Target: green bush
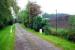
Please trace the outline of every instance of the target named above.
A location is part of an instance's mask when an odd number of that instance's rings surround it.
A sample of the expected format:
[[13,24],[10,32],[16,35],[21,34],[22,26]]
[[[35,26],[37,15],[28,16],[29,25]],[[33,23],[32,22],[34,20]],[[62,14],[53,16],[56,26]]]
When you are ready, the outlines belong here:
[[8,25],[12,25],[13,24],[13,20],[12,18],[9,22],[8,20]]
[[70,30],[69,28],[68,40],[75,42],[75,15],[71,15],[69,18]]
[[73,42],[75,42],[75,30],[73,29],[74,30],[69,30],[68,39],[69,40]]
[[68,31],[66,30],[61,30],[57,32],[57,36],[58,35],[62,37],[67,38]]
[[45,19],[40,16],[38,16],[34,18],[33,24],[33,28],[35,31],[39,31],[39,29],[43,29],[43,33],[44,32],[48,34],[50,33],[50,27],[48,23],[48,20]]
[[2,23],[0,23],[0,29],[4,28],[4,24]]
[[68,30],[62,29],[61,28],[57,28],[57,31],[55,28],[51,28],[51,34],[57,36],[62,37],[67,39],[68,37]]
[[66,39],[70,41],[75,42],[75,31],[73,30],[67,30],[58,28],[56,32],[56,29],[52,28],[51,31],[51,35],[58,36],[62,38]]
[[38,16],[34,18],[33,24],[33,28],[35,31],[39,31],[40,28],[41,30],[43,26],[42,25],[42,18],[39,16]]
[[44,34],[46,35],[50,35],[51,34],[51,30],[49,26],[44,26],[43,29]]
[[71,34],[69,35],[68,36],[68,40],[73,41],[71,42],[75,42],[75,34]]

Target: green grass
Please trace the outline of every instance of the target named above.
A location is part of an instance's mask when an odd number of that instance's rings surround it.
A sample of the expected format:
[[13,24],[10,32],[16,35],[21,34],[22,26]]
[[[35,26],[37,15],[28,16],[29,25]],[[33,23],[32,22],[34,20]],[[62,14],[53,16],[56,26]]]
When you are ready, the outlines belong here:
[[[49,42],[54,44],[54,45],[59,47],[63,49],[61,50],[75,50],[75,43],[72,43],[66,40],[56,36],[50,35],[45,35],[41,34],[38,32],[36,32],[33,30],[25,27],[25,29],[30,32],[31,32],[37,36]],[[22,26],[23,27],[24,29],[24,26]]]
[[64,32],[62,31],[66,32],[70,31],[67,29],[59,28],[58,27],[56,31],[56,28],[51,28],[51,31],[59,33],[60,32]]
[[[0,31],[0,50],[14,50],[14,32],[15,26],[13,24],[13,26],[8,26],[5,28],[1,30]],[[12,27],[12,32],[10,34],[11,27]]]

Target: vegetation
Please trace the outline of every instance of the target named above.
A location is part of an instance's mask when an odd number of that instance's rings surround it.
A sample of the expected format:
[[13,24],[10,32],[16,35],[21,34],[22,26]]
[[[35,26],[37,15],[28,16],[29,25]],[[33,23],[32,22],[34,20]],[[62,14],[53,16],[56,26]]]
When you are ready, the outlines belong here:
[[67,40],[63,38],[60,38],[56,36],[50,35],[45,35],[43,34],[45,33],[41,34],[40,33],[28,28],[27,28],[23,25],[21,26],[27,30],[27,31],[31,32],[35,35],[41,38],[42,38],[42,39],[54,44],[55,45],[61,48],[63,49],[61,50],[75,50],[75,44],[71,42],[70,42]]
[[40,31],[38,30],[43,29],[43,32],[46,25],[47,27],[48,25],[48,21],[47,20],[42,18],[41,16],[38,16],[33,19],[34,20],[33,23],[33,29],[36,31]]
[[[14,28],[14,25],[13,26],[9,26],[13,24],[13,14],[12,14],[12,9],[15,12],[16,15],[18,12],[17,12],[19,9],[18,9],[18,6],[17,7],[16,0],[0,0],[0,50],[14,50],[14,30],[15,28]],[[13,4],[13,3],[15,3]],[[14,6],[16,6],[14,7]],[[15,5],[14,4],[15,4]]]
[[38,16],[41,12],[40,10],[40,6],[34,2],[29,2],[27,6],[28,8],[29,14],[28,18],[29,24],[28,23],[29,26],[27,27],[33,28],[33,24],[34,18]]
[[18,20],[17,18],[18,22],[23,23],[25,23],[27,26],[28,20],[28,15],[29,17],[28,13],[29,14],[27,10],[24,10],[18,13]]
[[[51,33],[50,34],[55,36],[59,36],[59,37],[65,38],[65,39],[70,40],[70,41],[75,42],[75,15],[68,15],[68,14],[57,14],[57,18],[59,18],[57,19],[57,25],[59,25],[59,26],[56,26],[56,17],[55,14],[51,14],[51,15],[46,13],[45,14],[43,14],[43,16],[44,18],[48,18],[49,21],[52,21],[52,22],[49,22],[51,26],[50,26],[50,31]],[[63,27],[60,27],[63,22]],[[65,24],[68,25],[65,27]],[[55,22],[54,24],[52,22]],[[61,23],[60,25],[59,23]],[[55,20],[55,21],[54,20]],[[65,21],[65,22],[64,21]],[[52,26],[53,25],[53,26]],[[56,28],[57,27],[57,28]],[[64,27],[65,27],[65,28]]]
[[69,40],[70,40],[75,42],[75,15],[72,15],[69,19],[70,26],[69,31]]
[[[14,40],[15,36],[14,38],[15,33],[14,35],[15,31],[14,33],[15,29],[14,31],[15,27],[14,25],[6,27],[4,29],[0,30],[0,50],[14,50],[14,42],[15,38]],[[11,31],[12,31],[12,32],[11,33]]]
[[[57,36],[61,38],[63,38],[67,40],[69,40],[75,42],[75,30],[74,32],[75,28],[75,17],[71,15],[65,14],[57,14],[58,19],[58,22],[61,23],[60,21],[62,21],[63,23],[63,25],[68,23],[70,25],[66,25],[70,27],[66,28],[68,27],[64,28],[58,27],[57,28],[52,26],[51,24],[53,24],[48,20],[50,19],[51,20],[55,20],[56,23],[56,17],[55,16],[56,14],[52,14],[52,15],[46,13],[42,15],[43,17],[40,16],[41,13],[40,6],[34,2],[29,2],[27,5],[26,10],[21,11],[18,15],[19,17],[19,19],[21,22],[22,23],[27,27],[33,29],[34,29],[34,30],[39,32],[39,31],[41,28],[44,33],[42,34],[48,35],[52,35]],[[64,18],[66,23],[63,22],[64,20]],[[54,16],[54,17],[53,18],[53,16]],[[49,19],[46,19],[47,18]],[[63,19],[62,20],[62,18],[63,18]],[[58,23],[57,22],[57,24],[58,24]],[[55,23],[55,25],[56,25],[56,24]]]
[[[11,13],[12,9],[15,10],[15,12],[16,12],[16,10],[18,10],[17,6],[18,7],[15,0],[1,0],[1,2],[0,2],[0,29],[2,29],[3,27],[7,25],[11,25],[13,23],[13,16],[12,16],[12,13]],[[17,9],[15,10],[13,5],[14,2],[16,6],[15,6]],[[12,8],[12,9],[11,9]],[[16,14],[16,13],[15,14]]]

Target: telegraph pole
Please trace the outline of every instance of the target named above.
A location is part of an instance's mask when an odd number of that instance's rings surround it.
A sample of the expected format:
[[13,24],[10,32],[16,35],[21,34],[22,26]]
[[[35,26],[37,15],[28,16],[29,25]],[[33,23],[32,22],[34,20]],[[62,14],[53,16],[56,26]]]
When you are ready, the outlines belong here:
[[56,32],[57,30],[57,8],[56,10]]

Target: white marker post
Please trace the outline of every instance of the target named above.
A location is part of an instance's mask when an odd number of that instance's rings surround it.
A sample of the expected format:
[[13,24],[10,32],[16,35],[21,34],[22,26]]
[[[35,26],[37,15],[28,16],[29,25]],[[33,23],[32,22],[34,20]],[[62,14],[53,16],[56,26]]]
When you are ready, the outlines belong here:
[[39,31],[42,35],[42,29],[41,29]]
[[11,25],[10,33],[12,33],[12,27]]

